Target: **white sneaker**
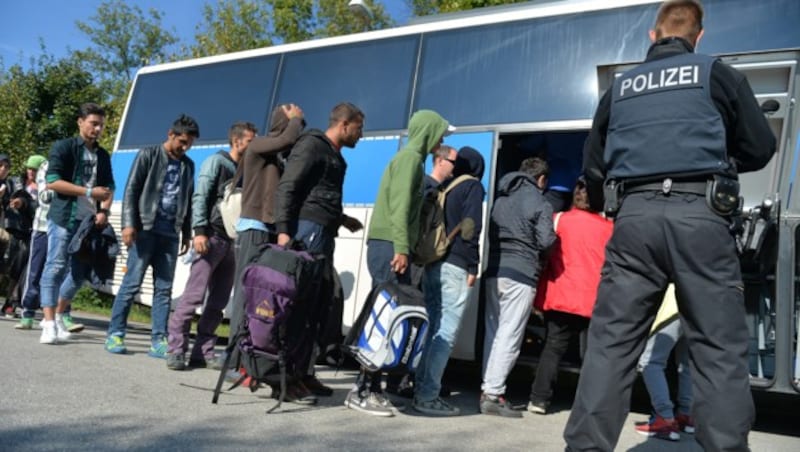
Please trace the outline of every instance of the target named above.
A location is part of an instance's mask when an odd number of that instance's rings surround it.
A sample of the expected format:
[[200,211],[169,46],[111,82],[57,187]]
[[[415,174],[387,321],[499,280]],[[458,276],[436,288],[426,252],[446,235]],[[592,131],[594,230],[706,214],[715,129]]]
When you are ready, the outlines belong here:
[[40,344],[56,344],[58,341],[57,327],[55,321],[42,321],[40,324],[42,331],[40,338]]
[[70,339],[71,335],[64,323],[64,322],[61,316],[57,315],[56,318],[55,323],[57,339],[60,341],[65,341]]

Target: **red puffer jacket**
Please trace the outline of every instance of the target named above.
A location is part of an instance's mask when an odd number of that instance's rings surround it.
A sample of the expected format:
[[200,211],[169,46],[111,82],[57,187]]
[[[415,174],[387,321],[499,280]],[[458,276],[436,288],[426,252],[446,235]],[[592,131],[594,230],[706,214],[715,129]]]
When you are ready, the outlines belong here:
[[536,308],[545,311],[552,310],[590,317],[595,303],[600,277],[601,268],[604,262],[606,244],[612,234],[613,223],[597,214],[574,208],[566,212],[555,214],[554,219],[557,240],[551,251],[546,267],[540,279],[534,304]]

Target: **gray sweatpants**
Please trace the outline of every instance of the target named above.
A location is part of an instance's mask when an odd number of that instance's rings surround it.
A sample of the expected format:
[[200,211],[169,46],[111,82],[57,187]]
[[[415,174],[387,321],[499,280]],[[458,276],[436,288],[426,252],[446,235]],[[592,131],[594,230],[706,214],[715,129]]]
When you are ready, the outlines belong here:
[[491,277],[486,279],[486,297],[485,328],[482,390],[485,394],[494,395],[504,395],[506,388],[506,379],[518,357],[536,290],[531,286],[503,277],[497,278]]

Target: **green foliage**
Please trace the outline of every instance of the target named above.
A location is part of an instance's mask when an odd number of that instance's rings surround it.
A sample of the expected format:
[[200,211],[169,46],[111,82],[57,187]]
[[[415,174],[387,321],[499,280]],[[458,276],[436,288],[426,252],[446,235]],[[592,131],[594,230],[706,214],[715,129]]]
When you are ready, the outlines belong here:
[[195,43],[189,47],[188,54],[192,57],[200,57],[256,48],[272,45],[272,36],[267,28],[270,14],[266,2],[256,2],[244,0],[222,0],[214,4],[205,3],[203,7],[203,22],[196,27]]
[[98,292],[88,287],[82,287],[76,294],[71,304],[77,309],[96,312],[91,308],[109,309],[113,306],[114,296],[107,294]]
[[77,133],[77,111],[80,104],[90,101],[101,102],[103,96],[90,73],[84,69],[80,61],[73,56],[57,59],[45,53],[33,62],[32,67],[26,70],[19,65],[14,65],[7,71],[0,71],[0,150],[10,155],[14,173],[22,173],[27,156],[35,153],[46,154],[54,141]]
[[366,6],[371,10],[372,14],[369,18],[360,17],[349,10],[347,1],[337,0],[318,0],[317,9],[317,15],[318,21],[315,36],[320,37],[329,37],[385,28],[394,24],[380,3],[372,0],[365,0]]
[[410,2],[414,16],[423,16],[442,13],[447,13],[473,9],[478,8],[525,2],[529,0],[411,0]]
[[200,57],[253,49],[275,44],[297,42],[315,38],[336,36],[370,30],[385,28],[393,24],[380,2],[371,0],[365,2],[372,12],[372,17],[366,18],[355,15],[347,8],[347,1],[339,0],[222,0],[213,4],[205,3],[203,22],[198,25],[194,43],[181,52],[188,57]]
[[100,5],[95,16],[91,17],[89,22],[76,21],[77,28],[87,36],[95,46],[75,52],[82,59],[94,73],[100,74],[102,80],[109,82],[117,89],[124,89],[133,78],[134,71],[143,66],[168,61],[168,47],[178,42],[178,38],[172,32],[165,30],[161,23],[162,13],[154,9],[150,9],[146,16],[138,6],[130,6],[122,0],[108,0]]

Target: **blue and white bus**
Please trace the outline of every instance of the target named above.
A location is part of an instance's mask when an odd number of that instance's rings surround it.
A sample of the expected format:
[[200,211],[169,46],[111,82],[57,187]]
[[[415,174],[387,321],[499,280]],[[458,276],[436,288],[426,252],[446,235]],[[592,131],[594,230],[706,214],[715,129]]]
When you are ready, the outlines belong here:
[[[580,169],[582,148],[599,97],[617,74],[644,58],[648,46],[647,31],[653,25],[658,0],[561,0],[530,3],[427,18],[403,27],[277,46],[142,68],[135,78],[114,147],[113,168],[120,190],[116,193],[112,221],[119,221],[123,185],[138,148],[163,142],[169,125],[182,112],[197,118],[202,134],[188,154],[198,164],[217,150],[227,148],[227,129],[233,121],[248,120],[265,129],[272,106],[292,102],[303,107],[309,127],[325,129],[330,108],[340,101],[351,101],[366,112],[364,137],[355,148],[342,150],[349,167],[344,188],[345,212],[368,225],[380,177],[386,163],[400,147],[411,113],[422,108],[437,110],[460,131],[445,141],[456,148],[467,144],[482,152],[488,167],[483,182],[488,191],[484,212],[491,207],[495,182],[528,156],[545,154],[554,170],[550,189],[569,191]],[[800,58],[800,3],[796,0],[705,0],[707,31],[698,51],[717,55],[747,75],[760,102],[773,106],[768,119],[779,142],[779,152],[764,170],[741,177],[748,221],[742,261],[746,276],[746,300],[751,336],[751,366],[753,387],[794,394],[800,393],[800,345],[797,332],[800,319],[800,190],[796,184],[800,154],[800,118],[796,110],[800,81],[797,69]],[[343,332],[351,326],[371,285],[365,261],[365,234],[341,230],[337,240],[335,262],[345,293]],[[482,328],[479,290],[474,290],[473,300],[465,316],[453,357],[474,360],[480,355]],[[540,331],[532,322],[521,362],[535,360]],[[187,265],[179,265],[172,296],[181,295],[188,272]],[[151,284],[148,276],[143,287],[142,302],[149,303]],[[114,283],[121,281],[122,264]]]

